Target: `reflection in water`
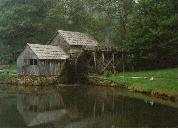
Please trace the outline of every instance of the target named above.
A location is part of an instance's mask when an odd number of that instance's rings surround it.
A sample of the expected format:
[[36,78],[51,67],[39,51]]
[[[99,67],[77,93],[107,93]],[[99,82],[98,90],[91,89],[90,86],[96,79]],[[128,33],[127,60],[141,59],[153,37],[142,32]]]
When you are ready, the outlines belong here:
[[17,96],[17,108],[19,112],[23,117],[27,126],[36,126],[44,123],[48,123],[59,119],[63,117],[66,113],[66,111],[64,108],[64,103],[61,95],[57,93],[53,93],[55,94],[43,95],[38,95],[22,94]]
[[[91,87],[86,87],[82,88],[80,87],[78,88],[69,88],[61,89],[57,93],[39,95],[41,94],[23,94],[17,95],[17,107],[19,114],[24,120],[26,127],[174,127],[178,126],[178,109],[167,106],[161,105],[152,101],[149,102],[128,97],[119,94],[124,91],[116,91],[116,89],[109,88]],[[20,119],[19,119],[22,123],[24,122]]]

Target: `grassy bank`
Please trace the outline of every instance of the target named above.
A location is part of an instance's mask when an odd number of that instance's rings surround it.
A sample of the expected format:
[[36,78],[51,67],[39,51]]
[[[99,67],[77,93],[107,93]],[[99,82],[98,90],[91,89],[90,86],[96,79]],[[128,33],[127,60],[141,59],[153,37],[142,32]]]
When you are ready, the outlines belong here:
[[0,65],[0,78],[16,78],[16,62],[15,62],[13,63],[12,63],[8,65]]
[[149,92],[153,94],[164,94],[170,96],[174,96],[178,98],[178,68],[175,68],[171,69],[155,70],[149,71],[131,72],[122,73],[114,75],[106,76],[105,75],[105,79],[106,79],[113,82],[117,84],[117,86],[124,86],[134,90],[137,91],[145,92]]
[[[89,77],[89,81],[92,85],[97,84],[101,86],[103,85],[108,86],[115,86],[120,87],[139,92],[148,93],[152,95],[163,96],[173,97],[177,99],[178,101],[178,68],[171,68],[173,69],[154,70],[148,71],[132,72],[118,73],[120,74],[110,75],[101,76],[95,75],[90,75]],[[45,78],[47,77],[30,78],[26,78],[19,80],[17,79],[16,74],[16,63],[13,63],[7,66],[2,66],[5,68],[0,69],[0,83],[6,82],[4,83],[9,84],[11,84],[23,86],[43,86],[52,87],[56,85],[54,84],[58,84],[61,83],[59,79],[55,77]]]

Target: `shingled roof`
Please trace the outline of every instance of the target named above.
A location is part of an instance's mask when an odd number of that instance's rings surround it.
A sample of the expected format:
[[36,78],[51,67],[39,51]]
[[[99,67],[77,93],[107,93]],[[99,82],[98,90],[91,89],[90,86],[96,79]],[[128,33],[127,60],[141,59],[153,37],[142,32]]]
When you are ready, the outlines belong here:
[[33,44],[27,43],[27,44],[37,56],[39,59],[64,59],[64,60],[68,58],[70,57],[64,52],[65,51],[58,46],[48,45]]
[[98,44],[98,42],[93,38],[89,35],[85,33],[77,32],[68,31],[58,30],[58,34],[70,45],[84,45],[93,46],[97,46]]

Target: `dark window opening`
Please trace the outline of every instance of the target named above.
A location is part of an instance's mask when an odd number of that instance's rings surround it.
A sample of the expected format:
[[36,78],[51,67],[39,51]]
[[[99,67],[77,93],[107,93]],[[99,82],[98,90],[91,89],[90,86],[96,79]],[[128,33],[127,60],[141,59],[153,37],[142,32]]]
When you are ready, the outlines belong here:
[[38,110],[38,109],[37,105],[30,105],[29,107],[29,111],[37,112]]
[[32,65],[37,65],[37,60],[35,58],[33,63],[35,63]]
[[29,65],[38,65],[38,63],[37,59],[30,59],[29,61]]
[[30,65],[33,65],[33,59],[30,59]]

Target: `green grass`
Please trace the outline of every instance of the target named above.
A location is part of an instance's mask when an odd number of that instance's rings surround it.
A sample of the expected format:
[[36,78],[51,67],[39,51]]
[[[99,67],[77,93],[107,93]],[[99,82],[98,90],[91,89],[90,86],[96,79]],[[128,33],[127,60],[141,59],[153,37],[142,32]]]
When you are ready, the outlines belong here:
[[9,64],[8,69],[10,71],[16,72],[16,62],[12,62],[14,63]]
[[[173,69],[155,70],[149,71],[131,72],[122,73],[115,75],[113,75],[106,77],[107,79],[112,81],[120,85],[128,86],[129,88],[140,91],[145,91],[155,93],[165,94],[173,96],[178,96],[178,68],[173,68]],[[146,78],[129,78],[131,77],[148,77]],[[153,80],[150,80],[151,77],[153,77]]]
[[6,66],[2,66],[5,68],[1,69],[0,74],[1,79],[2,77],[5,78],[9,78],[16,77],[16,62],[14,62]]
[[122,76],[125,75],[123,76],[130,77],[137,76],[142,77],[147,76],[145,77],[150,77],[165,78],[175,78],[173,79],[178,78],[178,68],[173,68],[171,69],[166,69],[156,70],[146,71],[132,72],[121,73],[118,75]]

